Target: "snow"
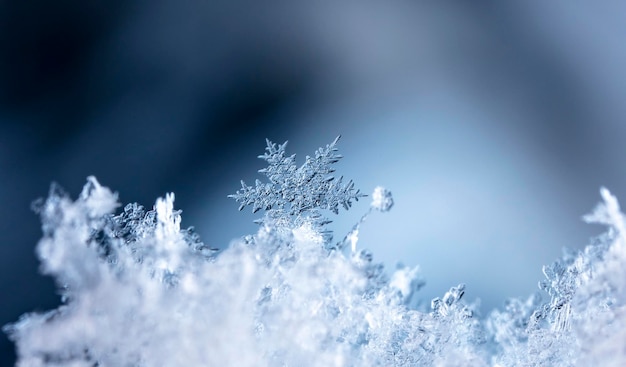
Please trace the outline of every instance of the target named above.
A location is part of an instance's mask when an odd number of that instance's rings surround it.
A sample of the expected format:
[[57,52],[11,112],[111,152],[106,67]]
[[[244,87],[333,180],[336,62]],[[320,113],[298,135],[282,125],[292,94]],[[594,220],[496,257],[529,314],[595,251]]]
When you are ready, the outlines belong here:
[[[333,246],[317,211],[337,209],[334,204],[357,198],[358,189],[338,190],[332,185],[321,186],[314,194],[323,198],[325,189],[335,195],[317,202],[325,208],[296,206],[291,214],[286,210],[291,187],[301,193],[302,187],[276,184],[290,182],[290,175],[316,176],[336,160],[335,142],[317,152],[324,164],[305,164],[306,169],[288,168],[271,180],[272,190],[251,192],[255,197],[248,201],[246,192],[234,196],[235,200],[255,206],[254,201],[279,203],[268,207],[257,233],[237,240],[219,254],[206,247],[190,229],[181,229],[180,211],[174,209],[174,194],[158,199],[152,211],[130,203],[117,215],[117,195],[90,176],[76,201],[54,187],[47,200],[38,206],[45,234],[36,248],[44,273],[55,277],[64,303],[53,311],[26,314],[3,329],[17,345],[19,367],[68,366],[519,366],[582,366],[587,365],[620,366],[626,364],[626,351],[622,346],[626,333],[626,230],[617,199],[604,187],[600,192],[604,201],[584,220],[608,225],[608,231],[580,252],[566,252],[563,258],[543,268],[546,279],[539,285],[548,294],[545,302],[539,294],[506,301],[504,308],[482,317],[476,313],[477,303],[464,300],[465,284],[459,284],[432,301],[419,300],[419,290],[424,283],[417,268],[399,266],[391,275],[365,249],[357,249],[358,231],[369,211],[345,238],[352,245],[348,253],[340,246]],[[371,209],[387,212],[393,205],[390,191],[378,186],[373,193]],[[284,163],[284,146],[267,145]]]

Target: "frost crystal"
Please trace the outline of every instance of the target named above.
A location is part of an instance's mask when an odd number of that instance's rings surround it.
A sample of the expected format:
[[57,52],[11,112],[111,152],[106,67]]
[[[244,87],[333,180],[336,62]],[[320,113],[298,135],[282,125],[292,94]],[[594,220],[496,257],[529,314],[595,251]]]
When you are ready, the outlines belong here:
[[[368,250],[356,250],[357,232],[367,212],[346,238],[354,246],[349,255],[330,245],[317,216],[322,209],[334,210],[362,196],[350,185],[339,186],[328,178],[337,159],[335,141],[297,169],[292,157],[284,157],[284,147],[268,143],[268,153],[262,157],[271,165],[263,171],[271,182],[241,189],[234,197],[241,205],[269,211],[256,234],[237,241],[218,254],[199,239],[192,229],[180,229],[180,211],[174,209],[173,193],[157,200],[152,211],[131,203],[116,215],[117,195],[90,177],[77,200],[73,200],[54,184],[47,199],[34,205],[43,221],[43,237],[37,246],[42,272],[54,276],[63,297],[61,307],[45,313],[29,313],[3,329],[17,345],[18,367],[81,366],[135,366],[462,366],[626,366],[626,226],[617,201],[605,188],[600,191],[605,202],[584,220],[609,225],[609,231],[579,253],[567,252],[562,259],[543,269],[545,278],[539,285],[548,294],[545,302],[539,295],[507,301],[503,310],[496,310],[483,319],[477,316],[475,303],[464,302],[465,284],[456,285],[426,308],[416,295],[424,283],[415,268],[401,266],[389,275]],[[389,191],[377,187],[370,210],[388,211],[393,202]]]
[[287,226],[299,226],[308,221],[319,228],[331,222],[322,215],[322,210],[329,210],[338,215],[340,206],[347,210],[351,207],[352,202],[364,196],[354,185],[351,180],[344,184],[342,176],[337,179],[332,175],[336,170],[331,166],[338,162],[342,157],[338,152],[337,144],[340,139],[339,135],[331,144],[317,150],[314,157],[306,156],[305,162],[298,168],[295,162],[295,155],[285,156],[287,141],[280,146],[267,140],[266,153],[257,157],[264,160],[268,163],[268,167],[258,170],[270,180],[266,184],[257,179],[254,187],[246,185],[244,181],[241,181],[242,188],[234,194],[228,196],[240,203],[239,210],[251,205],[253,211],[266,210],[266,219],[261,221],[285,222]]

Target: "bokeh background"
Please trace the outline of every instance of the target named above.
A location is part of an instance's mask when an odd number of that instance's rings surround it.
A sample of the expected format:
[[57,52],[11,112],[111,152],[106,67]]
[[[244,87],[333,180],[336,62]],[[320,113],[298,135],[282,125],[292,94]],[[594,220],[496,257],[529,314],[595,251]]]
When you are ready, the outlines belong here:
[[[560,256],[562,247],[581,248],[603,228],[583,224],[580,218],[599,201],[598,188],[604,185],[626,201],[626,102],[626,3],[618,1],[593,2],[476,0],[469,2],[375,1],[215,1],[183,0],[31,1],[5,0],[0,6],[0,324],[16,321],[21,313],[54,308],[59,302],[52,279],[39,275],[34,249],[41,234],[39,220],[29,207],[32,200],[46,195],[50,182],[57,181],[75,198],[89,174],[120,193],[120,200],[151,206],[155,198],[173,190],[186,226],[194,225],[206,243],[222,249],[234,238],[255,231],[251,213],[240,213],[227,195],[238,189],[240,178],[253,183],[267,137],[279,143],[289,139],[289,150],[302,158],[341,134],[342,161],[337,170],[367,193],[380,184],[393,191],[396,205],[390,213],[372,215],[362,227],[359,246],[369,249],[391,269],[398,260],[409,266],[420,265],[428,285],[420,292],[426,302],[462,281],[467,284],[467,299],[481,298],[483,315],[511,296],[526,296],[536,290],[542,267]],[[340,238],[368,208],[368,199],[336,218],[333,227]],[[15,357],[12,343],[0,336],[0,365],[13,365]]]

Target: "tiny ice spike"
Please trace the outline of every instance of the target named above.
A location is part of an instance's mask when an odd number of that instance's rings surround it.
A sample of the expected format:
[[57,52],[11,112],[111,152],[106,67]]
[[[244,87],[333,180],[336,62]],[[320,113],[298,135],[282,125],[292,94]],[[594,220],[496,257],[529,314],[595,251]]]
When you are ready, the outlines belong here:
[[[390,275],[369,251],[354,249],[349,253],[325,247],[323,228],[310,220],[296,221],[291,216],[306,218],[319,202],[325,208],[334,206],[322,193],[334,190],[323,178],[332,171],[327,166],[337,160],[335,142],[318,152],[320,164],[310,163],[304,172],[292,165],[293,159],[284,157],[284,147],[268,143],[267,155],[269,184],[258,184],[254,189],[270,198],[238,192],[240,204],[256,206],[286,216],[282,221],[267,216],[256,234],[236,241],[219,253],[204,244],[191,229],[182,229],[180,211],[174,209],[174,194],[157,200],[153,210],[144,210],[139,204],[128,204],[116,215],[117,195],[91,177],[75,201],[54,184],[47,199],[36,202],[35,208],[42,218],[43,237],[36,248],[43,272],[55,278],[63,298],[57,310],[23,315],[18,321],[3,328],[17,346],[18,367],[70,367],[286,366],[319,367],[399,366],[626,366],[626,226],[616,198],[605,189],[600,192],[605,202],[584,220],[606,224],[610,229],[582,251],[566,253],[562,259],[544,268],[545,279],[540,287],[548,293],[544,303],[539,295],[508,300],[503,310],[495,310],[483,320],[477,316],[475,303],[464,303],[465,285],[459,284],[429,304],[415,299],[423,283],[416,267],[400,267]],[[392,202],[387,190],[376,189],[371,210],[389,211]],[[315,193],[295,190],[294,181],[306,185],[316,182],[323,188],[307,187]],[[308,198],[295,198],[294,190]],[[347,196],[356,200],[357,191]]]

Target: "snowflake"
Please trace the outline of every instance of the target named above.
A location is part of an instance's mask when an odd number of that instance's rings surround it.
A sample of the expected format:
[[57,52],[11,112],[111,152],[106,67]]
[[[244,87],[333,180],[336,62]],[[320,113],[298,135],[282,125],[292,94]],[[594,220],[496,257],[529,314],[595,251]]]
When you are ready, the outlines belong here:
[[253,212],[266,209],[266,218],[258,221],[262,223],[268,220],[297,226],[307,223],[312,223],[318,230],[331,221],[322,215],[322,210],[329,210],[338,215],[340,206],[347,210],[351,207],[353,201],[357,201],[362,197],[367,196],[354,187],[353,180],[343,183],[343,176],[337,178],[332,174],[336,171],[333,167],[342,157],[338,152],[337,144],[340,138],[339,136],[324,148],[319,148],[315,153],[314,157],[306,156],[305,161],[299,168],[296,164],[295,155],[286,156],[286,142],[280,145],[267,141],[266,153],[257,157],[268,163],[268,167],[258,170],[270,181],[264,183],[257,179],[254,186],[249,186],[242,180],[242,188],[229,197],[240,203],[239,210],[243,209],[247,206],[251,206]]

